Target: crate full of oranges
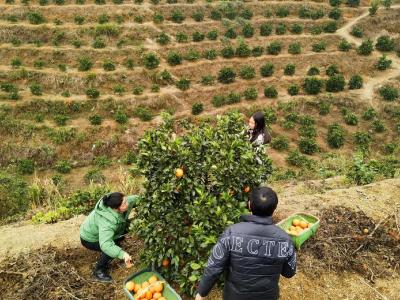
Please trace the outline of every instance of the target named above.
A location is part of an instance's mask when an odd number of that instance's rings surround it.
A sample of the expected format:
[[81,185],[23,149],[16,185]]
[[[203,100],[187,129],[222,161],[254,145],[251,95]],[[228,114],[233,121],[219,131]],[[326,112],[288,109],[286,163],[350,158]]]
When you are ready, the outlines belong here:
[[163,279],[161,275],[154,271],[150,270],[144,270],[130,276],[125,282],[124,285],[124,290],[129,299],[136,300],[181,300],[180,296],[173,290],[167,282]]

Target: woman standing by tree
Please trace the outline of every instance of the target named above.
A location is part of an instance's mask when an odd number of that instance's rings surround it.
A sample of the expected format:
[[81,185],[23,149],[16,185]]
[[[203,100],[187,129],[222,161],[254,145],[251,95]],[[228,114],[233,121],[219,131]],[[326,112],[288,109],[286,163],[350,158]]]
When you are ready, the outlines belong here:
[[253,114],[249,121],[249,129],[247,133],[248,133],[249,141],[256,146],[267,144],[271,142],[271,136],[267,130],[266,127],[264,113],[260,111]]

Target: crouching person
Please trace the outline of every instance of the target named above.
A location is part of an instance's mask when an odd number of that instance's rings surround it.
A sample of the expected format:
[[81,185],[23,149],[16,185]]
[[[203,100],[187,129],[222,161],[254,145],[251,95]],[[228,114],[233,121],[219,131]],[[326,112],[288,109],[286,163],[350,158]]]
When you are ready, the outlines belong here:
[[137,204],[139,196],[125,196],[121,193],[115,192],[104,196],[99,200],[94,209],[87,217],[80,227],[80,238],[83,246],[90,250],[101,252],[100,257],[93,272],[93,276],[97,280],[110,283],[112,279],[108,271],[110,262],[115,258],[123,259],[128,266],[131,262],[131,258],[129,254],[121,249],[120,242],[124,239],[124,235],[128,232],[130,223],[128,218],[131,211]]
[[241,222],[228,227],[220,237],[213,249],[203,276],[199,284],[196,300],[200,300],[206,297],[221,274],[225,271],[225,277],[224,300],[248,300],[261,299],[266,300],[279,299],[279,283],[280,275],[289,278],[296,274],[296,253],[290,237],[287,233],[272,223],[272,215],[278,205],[278,199],[276,193],[268,187],[262,187],[254,190],[250,193],[248,205],[252,214],[241,216]]

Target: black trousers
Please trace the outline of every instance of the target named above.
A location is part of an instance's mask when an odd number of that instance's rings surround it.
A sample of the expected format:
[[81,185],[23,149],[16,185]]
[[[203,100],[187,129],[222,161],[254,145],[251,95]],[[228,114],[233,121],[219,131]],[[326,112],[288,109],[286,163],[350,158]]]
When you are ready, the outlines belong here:
[[[105,270],[108,268],[109,264],[113,259],[113,258],[109,256],[101,250],[99,242],[89,242],[81,238],[81,244],[86,248],[93,251],[101,252],[100,257],[96,265],[96,269],[100,269]],[[121,238],[114,241],[118,246],[120,246],[120,244],[124,239],[124,237]]]

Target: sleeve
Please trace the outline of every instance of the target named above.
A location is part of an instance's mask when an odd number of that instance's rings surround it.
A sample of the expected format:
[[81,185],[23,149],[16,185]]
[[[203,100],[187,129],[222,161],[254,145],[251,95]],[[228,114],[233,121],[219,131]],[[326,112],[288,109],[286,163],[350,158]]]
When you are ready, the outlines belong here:
[[103,225],[99,227],[99,244],[102,251],[109,256],[113,258],[116,258],[123,259],[124,254],[125,252],[117,245],[115,243],[113,239],[115,233],[112,227],[105,225]]
[[227,230],[220,237],[217,243],[213,248],[210,256],[205,270],[202,278],[199,284],[198,293],[203,297],[207,296],[208,294],[219,277],[226,268],[229,260],[230,252],[230,237]]
[[287,278],[289,278],[293,277],[296,273],[296,263],[297,265],[296,258],[296,253],[292,242],[290,242],[290,247],[289,249],[287,258],[283,266],[282,270],[281,275]]

